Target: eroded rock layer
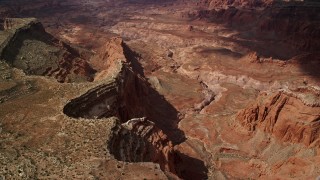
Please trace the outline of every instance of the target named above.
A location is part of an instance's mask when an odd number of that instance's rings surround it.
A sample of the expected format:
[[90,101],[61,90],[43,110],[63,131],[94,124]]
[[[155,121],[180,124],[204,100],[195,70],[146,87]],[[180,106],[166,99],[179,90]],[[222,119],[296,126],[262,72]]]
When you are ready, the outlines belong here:
[[[164,124],[159,123],[159,119],[154,118],[152,114],[156,109],[151,104],[151,99],[156,92],[152,89],[144,78],[140,74],[135,71],[132,58],[135,56],[128,56],[128,53],[134,54],[124,43],[121,38],[112,38],[106,45],[106,49],[93,58],[92,64],[98,63],[100,66],[96,81],[101,84],[91,89],[79,97],[73,99],[65,106],[63,110],[66,115],[75,118],[98,119],[105,118],[118,117],[123,124],[115,130],[112,140],[108,145],[110,151],[119,161],[132,162],[151,162],[159,164],[162,170],[176,174],[174,162],[175,153],[173,149],[173,144],[162,130],[157,127],[161,127],[167,132],[172,125],[167,124],[168,127],[164,127]],[[150,121],[146,120],[146,115]],[[160,119],[165,118],[160,116]]]
[[[80,117],[93,119],[98,118],[116,116],[125,122],[129,119],[140,117],[147,116],[147,105],[148,101],[147,97],[150,93],[151,89],[149,88],[147,82],[132,68],[132,61],[125,56],[126,48],[121,38],[112,38],[106,45],[101,52],[96,55],[92,60],[92,63],[98,70],[97,76],[95,80],[96,81],[102,80],[102,85],[98,86],[79,97],[74,99],[64,108],[64,112],[70,116],[78,118]],[[111,79],[105,83],[104,79]]]
[[172,143],[162,131],[155,126],[155,124],[145,118],[136,118],[127,121],[127,122],[122,124],[119,128],[114,134],[112,139],[113,140],[109,142],[108,147],[115,158],[121,161],[132,162],[152,162],[160,164],[161,169],[170,172],[175,173],[174,156],[174,151]]
[[[0,179],[165,179],[178,178],[172,172],[184,179],[315,179],[320,173],[319,123],[319,64],[319,3],[314,0],[295,1],[275,0],[201,0],[197,1],[177,0],[158,1],[154,0],[76,0],[32,0],[17,0],[13,1],[0,1],[0,30],[0,41],[7,43],[22,23],[30,21],[5,18],[35,16],[41,20],[43,27],[35,26],[29,33],[21,33],[26,40],[19,36],[10,48],[18,49],[19,54],[16,59],[11,51],[5,50],[6,61],[0,61]],[[25,67],[40,68],[37,75],[42,75],[42,57],[53,57],[44,63],[51,67],[51,63],[64,56],[57,50],[66,51],[88,62],[97,72],[91,83],[57,83],[55,79],[36,76]],[[68,72],[75,67],[67,63],[62,67],[58,64],[53,67],[67,70],[54,72],[51,76],[59,74],[60,82],[84,81],[86,77]],[[71,43],[89,50],[95,55],[89,53],[44,36],[43,26],[51,34]],[[116,35],[124,38],[110,38]],[[30,56],[23,53],[30,50]]]
[[278,92],[271,95],[266,95],[266,94],[259,96],[256,102],[239,112],[236,119],[249,131],[256,131],[258,128],[268,133],[272,134],[281,141],[295,143],[302,143],[307,146],[316,147],[320,147],[320,119],[319,92],[308,91],[300,97],[298,92]]
[[[142,75],[141,68],[136,60],[136,54],[129,49],[124,43],[121,38],[112,38],[92,60],[95,67],[100,67],[95,80],[103,85],[98,86],[79,97],[72,100],[64,107],[64,113],[72,117],[79,118],[79,117],[95,119],[104,117],[117,116],[123,123],[132,118],[147,117],[152,121],[156,123],[158,127],[167,133],[173,134],[171,138],[179,140],[179,139],[183,138],[179,131],[177,131],[177,111],[156,91],[151,87],[149,83]],[[103,79],[109,79],[107,82]],[[100,61],[96,60],[100,58]]]

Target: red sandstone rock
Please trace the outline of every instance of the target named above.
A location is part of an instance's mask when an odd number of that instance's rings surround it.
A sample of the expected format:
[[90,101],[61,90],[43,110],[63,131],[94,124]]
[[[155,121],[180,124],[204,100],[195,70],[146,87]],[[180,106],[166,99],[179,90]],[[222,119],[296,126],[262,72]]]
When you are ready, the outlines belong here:
[[[111,40],[107,42],[104,46],[100,48],[96,54],[91,60],[90,62],[97,70],[102,71],[109,69],[114,63],[114,61],[121,61],[126,62],[126,59],[124,53],[123,46],[123,42],[121,38],[119,37],[114,37],[116,38],[111,38]],[[97,79],[99,76],[100,75],[97,75]]]
[[172,173],[176,173],[175,169],[174,158],[174,151],[172,142],[168,139],[166,135],[150,121],[146,120],[146,118],[136,118],[128,121],[122,124],[120,129],[113,134],[113,140],[109,144],[109,148],[111,152],[118,160],[130,162],[152,162],[160,164],[161,169]]
[[141,74],[141,73],[137,67],[137,66],[136,62],[135,62],[138,55],[131,51],[127,45],[123,42],[122,38],[118,37],[113,37],[103,46],[97,51],[96,55],[92,58],[90,62],[94,68],[98,70],[98,72],[95,78],[95,80],[100,80],[110,75],[113,71],[117,71],[116,69],[118,64],[121,63],[126,63],[134,69],[137,74]]
[[[301,97],[294,93],[278,92],[270,96],[266,95],[261,95],[255,102],[245,109],[239,112],[236,119],[244,127],[249,131],[254,131],[258,128],[268,133],[272,134],[281,141],[295,143],[302,143],[307,146],[318,147],[320,146],[320,109],[319,102],[313,102],[319,100],[319,92],[315,94],[309,93]],[[313,101],[311,103],[307,101]]]
[[[287,55],[287,48],[274,47],[274,43],[288,43],[297,48],[297,54],[301,53],[299,47],[308,51],[318,47],[312,42],[317,42],[317,31],[307,17],[301,18],[301,22],[287,22],[287,17],[299,12],[294,9],[274,10],[274,14],[269,14],[270,8],[260,12],[268,14],[259,14],[261,9],[249,9],[254,6],[260,6],[253,1],[236,0],[230,1],[215,0],[203,1],[206,10],[199,12],[200,18],[224,24],[207,23],[170,18],[177,10],[174,5],[154,6],[164,2],[148,0],[114,2],[122,5],[109,7],[105,0],[87,1],[43,2],[35,1],[27,2],[15,9],[25,15],[36,14],[42,17],[53,32],[64,32],[73,36],[73,30],[82,27],[76,36],[91,37],[85,41],[79,41],[86,47],[104,40],[99,34],[106,38],[109,31],[125,37],[130,45],[145,58],[143,62],[143,70],[152,69],[149,73],[156,78],[152,80],[158,92],[149,89],[144,79],[139,76],[135,62],[127,59],[137,56],[131,51],[126,51],[126,46],[121,39],[114,38],[99,50],[91,61],[99,71],[95,82],[79,84],[46,84],[35,77],[41,88],[35,95],[21,96],[15,88],[6,96],[7,90],[0,93],[0,119],[4,119],[4,124],[0,124],[0,135],[4,140],[1,145],[5,146],[2,156],[16,156],[16,152],[32,157],[30,162],[36,163],[27,165],[26,171],[35,167],[37,176],[43,172],[39,164],[61,179],[69,179],[73,177],[58,175],[71,169],[78,179],[100,178],[113,179],[167,179],[158,166],[150,162],[160,163],[163,170],[172,170],[171,146],[168,140],[177,129],[178,122],[174,108],[178,109],[180,121],[179,128],[183,130],[187,138],[179,149],[182,155],[176,156],[175,171],[186,179],[269,179],[280,178],[315,179],[319,171],[319,149],[315,141],[308,147],[296,144],[300,142],[309,144],[312,138],[310,114],[318,113],[317,102],[308,100],[309,95],[315,99],[317,93],[301,88],[294,93],[282,93],[272,106],[272,97],[261,95],[262,102],[256,103],[258,109],[265,107],[271,110],[263,121],[257,113],[258,121],[242,119],[244,126],[256,123],[254,134],[233,125],[234,117],[237,111],[245,107],[248,102],[255,98],[258,91],[276,90],[283,86],[314,84],[320,82],[309,77],[310,71],[303,72],[293,64],[279,68],[274,62],[279,62],[268,49],[279,49],[280,54]],[[104,150],[109,135],[123,145],[113,147],[113,154],[118,153],[121,146],[124,151],[117,161],[109,157],[108,150]],[[117,116],[123,123],[128,120],[134,126],[117,123],[118,127],[111,130],[112,136],[104,129],[111,116]],[[307,62],[318,72],[317,56],[308,54],[295,58],[302,63]],[[61,110],[66,101],[76,96],[80,98],[73,99],[68,113],[72,118],[61,119]],[[67,55],[62,62],[63,66],[57,77],[64,77],[71,64]],[[4,163],[10,170],[22,163],[20,159],[12,158]],[[172,65],[179,67],[189,67],[185,74],[178,73]],[[266,51],[266,54],[256,53],[245,56],[247,42],[249,51]],[[85,73],[86,63],[81,63],[74,71]],[[198,56],[195,46],[203,46],[205,56]],[[244,59],[230,58],[230,52],[239,53]],[[131,122],[133,118],[145,116],[156,123],[140,119]],[[171,59],[167,58],[167,49],[172,49],[175,54]],[[56,13],[53,15],[37,8],[49,8]],[[43,162],[43,157],[39,156],[42,152],[52,160]],[[91,57],[80,52],[80,58],[87,60]],[[80,176],[74,172],[87,173],[93,176]],[[203,81],[209,86],[200,88],[199,82]],[[210,10],[210,8],[224,8],[229,5],[230,9]],[[63,158],[72,156],[72,161],[65,162]],[[140,158],[151,163],[134,162]],[[117,76],[118,71],[124,64],[121,76]],[[297,124],[292,122],[291,113],[293,118],[299,119]],[[131,17],[122,19],[122,12]],[[195,29],[191,32],[186,30],[192,25]],[[292,143],[280,143],[279,138]],[[281,109],[276,123],[275,119],[278,110]],[[305,135],[301,140],[295,133]],[[280,109],[283,98],[285,106]],[[6,83],[1,83],[0,87],[6,87]],[[144,154],[139,153],[141,149],[146,150]],[[146,7],[150,7],[150,11],[144,11]],[[135,8],[140,8],[137,16]],[[73,123],[84,128],[76,128]],[[183,6],[192,9],[196,6]],[[59,166],[52,164],[61,161]],[[271,132],[275,138],[268,136]],[[108,84],[110,79],[116,80]],[[210,87],[214,92],[207,91]],[[294,26],[291,32],[290,25]],[[161,128],[165,135],[156,126]],[[289,127],[286,132],[284,127]],[[100,163],[96,164],[98,158]]]

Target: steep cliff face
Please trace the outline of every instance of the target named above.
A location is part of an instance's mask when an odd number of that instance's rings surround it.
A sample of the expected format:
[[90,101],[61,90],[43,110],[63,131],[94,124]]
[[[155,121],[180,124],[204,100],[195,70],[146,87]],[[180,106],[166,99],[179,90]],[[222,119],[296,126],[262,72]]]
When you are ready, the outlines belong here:
[[319,91],[314,89],[310,90],[306,89],[300,89],[299,92],[278,92],[271,95],[262,95],[252,104],[245,109],[239,112],[236,118],[245,129],[253,132],[260,129],[268,133],[270,133],[280,140],[285,142],[298,143],[302,143],[307,146],[316,147],[320,147],[320,104],[319,100],[320,95]]
[[91,58],[90,63],[94,68],[98,70],[98,72],[95,78],[95,82],[96,81],[103,79],[111,74],[111,72],[116,71],[118,63],[119,62],[123,63],[127,63],[135,72],[136,73],[141,75],[142,74],[142,70],[139,66],[137,62],[139,55],[137,54],[133,51],[123,42],[122,38],[117,37],[113,37],[103,46],[97,51],[96,55]]
[[[250,32],[250,36],[246,35],[241,35],[241,38],[260,39],[261,41],[270,40],[276,40],[289,45],[299,51],[306,52],[317,52],[320,48],[320,31],[319,26],[320,20],[318,14],[320,7],[318,3],[298,2],[267,2],[253,1],[259,4],[251,5],[243,5],[246,4],[250,4],[250,1],[245,1],[248,3],[244,3],[233,1],[231,4],[226,1],[224,2],[230,5],[235,5],[231,7],[227,6],[222,6],[222,4],[215,1],[205,1],[210,4],[200,10],[190,12],[188,17],[210,21],[216,23],[226,24],[225,25],[240,32],[245,31]],[[251,8],[260,6],[263,8]]]
[[[175,122],[170,122],[171,118],[166,120],[166,116],[159,115],[157,106],[161,107],[162,103],[152,104],[156,93],[142,76],[137,71],[135,67],[135,53],[130,50],[124,43],[121,38],[112,38],[92,60],[92,64],[98,69],[97,78],[94,80],[101,84],[91,89],[79,97],[72,100],[64,107],[63,112],[67,115],[74,118],[99,119],[104,118],[116,117],[124,124],[118,126],[115,130],[111,141],[108,145],[110,152],[118,161],[133,162],[153,162],[159,164],[162,170],[176,174],[174,161],[175,157],[175,153],[173,149],[173,144],[169,139],[166,134],[171,127]],[[165,113],[170,113],[170,111],[165,111]]]
[[65,43],[55,38],[46,32],[41,23],[32,18],[26,19],[21,19],[12,18],[4,20],[4,34],[2,38],[6,40],[2,41],[0,52],[1,58],[16,68],[22,69],[27,75],[42,75],[55,77],[60,82],[92,81],[95,71],[87,62],[87,61],[92,54],[88,51],[76,49]]
[[114,155],[116,159],[120,161],[131,162],[151,162],[158,163],[162,170],[170,172],[175,173],[173,144],[161,130],[155,126],[153,122],[149,121],[145,118],[136,118],[129,120],[123,124],[118,126],[118,129],[114,133],[111,140],[108,145],[108,149],[110,150],[110,153]]
[[[99,118],[113,116],[117,116],[123,123],[132,118],[147,117],[166,133],[178,134],[181,132],[177,130],[178,117],[176,109],[170,104],[156,91],[152,88],[147,80],[143,76],[142,68],[140,66],[137,60],[138,56],[135,52],[131,51],[127,45],[123,42],[121,38],[112,38],[101,50],[97,52],[96,56],[92,58],[91,62],[98,71],[95,81],[104,84],[90,90],[79,97],[72,100],[65,106],[64,111],[66,114],[72,117]],[[183,135],[172,135],[174,138],[181,139]]]
[[[148,90],[143,80],[136,76],[134,72],[125,65],[120,63],[118,67],[120,71],[112,78],[103,83],[103,84],[96,87],[83,94],[83,95],[70,101],[64,108],[64,113],[72,117],[77,118],[81,117],[83,118],[94,119],[115,116],[119,117],[124,123],[129,119],[137,117],[147,116],[146,104],[146,97],[148,93]],[[114,71],[110,71],[111,73],[115,73]]]
[[110,72],[114,71],[116,65],[115,61],[126,62],[126,59],[124,53],[123,46],[123,42],[121,38],[112,38],[112,39],[99,49],[95,56],[91,59],[90,63],[91,63],[93,67],[99,71],[99,73],[97,73],[96,80],[102,79],[106,77],[110,74]]
[[147,81],[134,70],[131,59],[134,58],[133,53],[123,42],[121,38],[113,38],[92,58],[91,63],[98,71],[95,81],[102,81],[103,84],[92,89],[81,96],[72,100],[64,109],[65,113],[72,117],[96,118],[100,118],[113,116],[117,116],[124,122],[132,118],[147,116],[147,106],[148,102],[147,97],[150,93],[151,90],[148,86]]

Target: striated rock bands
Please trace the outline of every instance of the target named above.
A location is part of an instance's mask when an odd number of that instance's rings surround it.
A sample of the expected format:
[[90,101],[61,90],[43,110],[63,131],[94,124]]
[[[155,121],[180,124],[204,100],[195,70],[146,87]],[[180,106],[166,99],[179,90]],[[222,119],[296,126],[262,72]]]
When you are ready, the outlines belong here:
[[[156,92],[150,88],[147,82],[134,68],[133,52],[124,44],[121,38],[113,38],[103,47],[105,48],[93,58],[92,62],[98,70],[96,82],[101,84],[91,89],[79,97],[73,99],[65,106],[63,110],[66,115],[75,118],[95,119],[110,118],[116,116],[124,124],[117,126],[111,140],[108,144],[108,148],[117,160],[128,162],[151,162],[159,164],[162,170],[176,174],[174,165],[175,153],[173,149],[173,144],[161,129],[167,130],[171,128],[169,123],[166,128],[155,118],[156,109],[152,106],[150,97]],[[167,118],[159,116],[160,120]],[[131,54],[128,58],[125,56]]]
[[[158,1],[154,0],[114,1],[97,0],[87,1],[57,0],[45,2],[38,0],[30,1],[16,0],[0,2],[0,30],[0,140],[0,179],[177,179],[176,174],[184,179],[315,179],[320,171],[319,124],[320,120],[319,61],[319,3],[312,1],[236,0],[199,0],[195,1],[177,0]],[[45,31],[44,27],[53,34],[89,50],[82,50],[56,39]],[[51,76],[62,82],[93,81],[89,83],[58,83],[53,79],[38,77],[40,75]],[[12,17],[27,17],[35,15],[45,24],[40,23],[35,19],[24,19],[6,18],[10,13]],[[120,38],[111,38],[115,33],[127,40],[128,45]]]
[[111,82],[111,83],[98,86],[90,90],[86,93],[78,98],[74,99],[64,107],[64,113],[71,117],[78,118],[80,117],[92,119],[94,118],[111,117],[117,114],[117,106],[118,106],[117,102],[118,98],[117,96],[118,92],[116,84],[116,82]]
[[155,124],[145,118],[136,118],[130,120],[118,127],[118,130],[114,132],[112,139],[109,143],[108,147],[110,151],[115,157],[117,159],[121,161],[132,162],[152,162],[160,164],[162,170],[171,172],[175,174],[174,159],[174,154],[173,145],[171,142],[163,132],[155,126]]
[[92,89],[78,98],[73,99],[70,103],[65,106],[64,111],[67,114],[72,117],[78,118],[80,117],[93,119],[106,117],[117,116],[124,122],[132,118],[147,116],[147,106],[148,101],[147,99],[150,89],[147,85],[146,81],[133,70],[131,61],[124,56],[124,45],[121,38],[113,38],[106,45],[107,49],[93,57],[92,62],[99,71],[98,72],[95,81],[101,80],[103,84]]
[[[304,103],[306,101],[298,97],[297,93],[278,92],[269,96],[267,95],[261,95],[255,102],[245,109],[239,112],[236,119],[238,120],[243,127],[249,131],[256,131],[258,128],[264,131],[273,134],[277,138],[285,142],[298,143],[302,143],[307,146],[318,147],[320,146],[320,106],[316,104],[311,105]],[[315,96],[314,98],[319,98],[319,96]]]
[[[133,118],[146,117],[157,124],[157,126],[167,133],[178,134],[173,137],[179,141],[183,139],[177,130],[177,111],[156,91],[155,91],[141,74],[140,67],[136,59],[136,53],[132,52],[123,42],[121,38],[112,38],[109,43],[105,46],[106,50],[102,50],[91,60],[95,67],[100,66],[101,70],[98,71],[95,81],[98,83],[103,84],[94,88],[81,96],[70,101],[64,108],[64,113],[72,117],[79,118],[79,117],[91,119],[116,116],[123,122]],[[97,60],[103,58],[99,61]]]

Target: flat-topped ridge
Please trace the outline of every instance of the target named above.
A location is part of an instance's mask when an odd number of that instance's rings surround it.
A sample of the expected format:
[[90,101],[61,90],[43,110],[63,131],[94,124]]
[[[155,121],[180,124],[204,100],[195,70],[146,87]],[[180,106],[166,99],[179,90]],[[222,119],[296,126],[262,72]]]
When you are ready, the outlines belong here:
[[16,30],[22,28],[27,28],[33,24],[41,23],[35,18],[5,18],[4,21],[3,25],[3,29],[7,31],[10,30]]

